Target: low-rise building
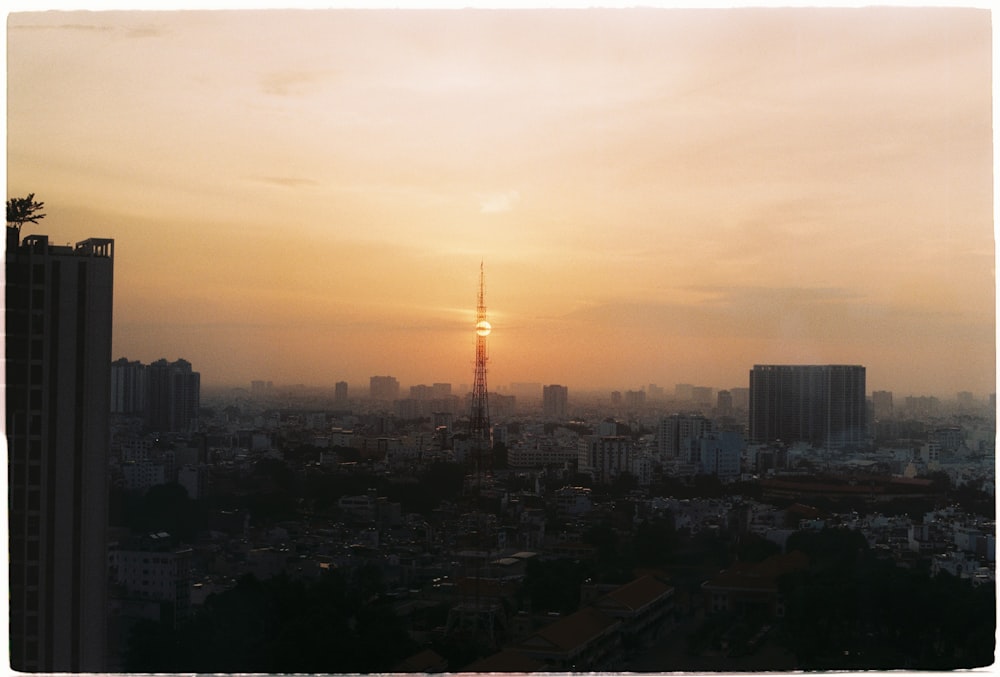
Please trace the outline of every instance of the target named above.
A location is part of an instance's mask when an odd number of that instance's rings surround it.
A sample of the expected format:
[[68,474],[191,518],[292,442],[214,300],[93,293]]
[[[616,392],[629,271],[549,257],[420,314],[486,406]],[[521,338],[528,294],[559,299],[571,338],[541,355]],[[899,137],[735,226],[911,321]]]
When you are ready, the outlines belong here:
[[784,603],[778,587],[778,578],[784,574],[803,569],[808,566],[808,556],[798,551],[785,554],[774,555],[761,562],[755,563],[738,562],[728,569],[702,584],[706,609],[713,613],[728,612],[739,614],[759,613],[772,618],[784,617]]
[[619,620],[622,624],[620,629],[625,646],[637,647],[649,645],[663,636],[673,626],[674,602],[674,588],[653,576],[646,575],[616,588],[594,601],[593,606],[609,617]]
[[586,607],[544,627],[511,648],[543,664],[547,671],[572,672],[606,670],[613,667],[620,657],[621,636],[619,632],[621,622],[593,607]]

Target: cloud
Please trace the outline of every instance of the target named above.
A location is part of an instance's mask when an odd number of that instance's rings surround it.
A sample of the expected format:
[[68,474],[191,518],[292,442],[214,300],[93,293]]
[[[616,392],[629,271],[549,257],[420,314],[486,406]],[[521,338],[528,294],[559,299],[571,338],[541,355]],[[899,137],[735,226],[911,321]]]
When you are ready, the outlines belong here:
[[485,214],[507,212],[512,210],[520,200],[520,195],[518,191],[507,191],[509,192],[483,195],[479,196],[481,206],[480,211]]
[[128,38],[142,38],[159,37],[165,34],[165,30],[153,25],[127,26],[115,26],[107,24],[73,23],[66,23],[54,25],[34,24],[17,24],[11,21],[10,30],[29,31],[65,31],[87,33],[98,33],[111,34]]
[[265,94],[276,96],[300,96],[306,93],[315,85],[328,78],[329,72],[303,71],[284,71],[267,73],[260,76],[260,87]]
[[309,179],[305,179],[290,177],[278,177],[269,176],[265,177],[258,177],[256,180],[266,184],[288,188],[308,187],[320,185],[317,181]]
[[761,287],[723,287],[699,285],[685,288],[704,297],[686,302],[621,300],[585,306],[563,316],[562,320],[582,323],[589,326],[601,326],[610,322],[621,329],[632,332],[652,331],[671,336],[705,337],[710,336],[733,336],[789,340],[855,342],[874,335],[885,336],[898,333],[940,337],[948,337],[959,331],[960,315],[947,311],[924,311],[918,308],[876,302],[865,295],[847,288]]

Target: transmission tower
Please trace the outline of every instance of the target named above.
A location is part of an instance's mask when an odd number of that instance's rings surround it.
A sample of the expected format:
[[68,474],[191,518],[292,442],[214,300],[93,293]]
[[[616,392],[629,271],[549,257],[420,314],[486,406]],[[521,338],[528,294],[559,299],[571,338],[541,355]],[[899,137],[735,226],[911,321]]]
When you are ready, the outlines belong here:
[[481,261],[476,323],[476,348],[475,371],[469,427],[471,452],[475,466],[473,470],[478,484],[484,471],[488,469],[488,463],[492,448],[486,375],[486,364],[488,360],[486,340],[491,331],[491,325],[486,319],[486,309],[484,299],[484,276],[483,265]]
[[506,623],[502,605],[496,597],[484,593],[483,586],[490,584],[487,578],[488,562],[492,555],[493,530],[490,516],[483,512],[481,502],[484,476],[492,470],[492,438],[488,404],[486,365],[488,360],[486,340],[491,331],[491,325],[486,319],[483,264],[481,262],[475,331],[476,336],[475,374],[470,412],[468,457],[470,476],[467,497],[470,509],[467,525],[476,542],[474,564],[466,569],[465,575],[460,582],[461,601],[450,610],[446,628],[448,633],[473,642],[478,646],[482,643],[494,649],[498,648]]

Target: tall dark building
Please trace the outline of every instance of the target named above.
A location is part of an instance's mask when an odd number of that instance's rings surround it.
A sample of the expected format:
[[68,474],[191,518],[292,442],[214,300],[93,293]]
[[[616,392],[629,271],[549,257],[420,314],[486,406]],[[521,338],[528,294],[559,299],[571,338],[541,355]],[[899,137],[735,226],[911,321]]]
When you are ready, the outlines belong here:
[[755,443],[765,443],[780,440],[789,443],[804,441],[814,446],[835,449],[861,445],[865,442],[867,417],[865,367],[856,365],[755,365],[750,372],[750,395],[749,408],[750,440]]
[[893,414],[893,393],[890,391],[874,391],[872,394],[872,401],[875,418],[881,420],[891,418]]
[[334,401],[339,404],[345,404],[348,400],[348,383],[345,381],[339,381],[335,383]]
[[71,672],[106,670],[107,484],[107,456],[109,437],[113,277],[113,239],[89,239],[72,246],[51,245],[47,236],[31,235],[21,240],[19,230],[8,226],[6,260],[6,433],[8,442],[10,655],[12,667],[18,671]]
[[700,414],[682,414],[678,413],[662,418],[658,425],[655,438],[658,452],[663,459],[671,459],[684,458],[688,450],[704,436],[714,431],[713,421]]
[[170,363],[165,358],[148,365],[147,372],[148,393],[147,397],[146,424],[149,430],[159,432],[189,432],[197,421],[200,404],[200,373],[192,370],[192,365],[182,358]]
[[391,402],[398,399],[400,386],[396,378],[391,376],[370,376],[370,398],[374,400],[378,400]]
[[148,388],[147,379],[147,366],[138,361],[130,361],[123,357],[111,364],[111,414],[140,415],[146,411],[146,401]]
[[566,419],[568,410],[568,387],[560,385],[548,385],[543,387],[543,413],[545,417],[556,419]]

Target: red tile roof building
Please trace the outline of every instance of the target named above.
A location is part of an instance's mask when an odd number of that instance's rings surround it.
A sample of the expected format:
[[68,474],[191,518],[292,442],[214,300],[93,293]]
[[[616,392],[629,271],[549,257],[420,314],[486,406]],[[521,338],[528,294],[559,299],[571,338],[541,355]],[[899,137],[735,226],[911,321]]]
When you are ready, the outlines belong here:
[[751,563],[738,562],[702,584],[706,608],[711,612],[719,612],[726,611],[740,613],[759,611],[771,617],[781,617],[784,613],[784,607],[779,588],[779,579],[784,574],[805,569],[808,565],[808,557],[802,552],[794,551],[790,553],[775,555],[761,562]]

